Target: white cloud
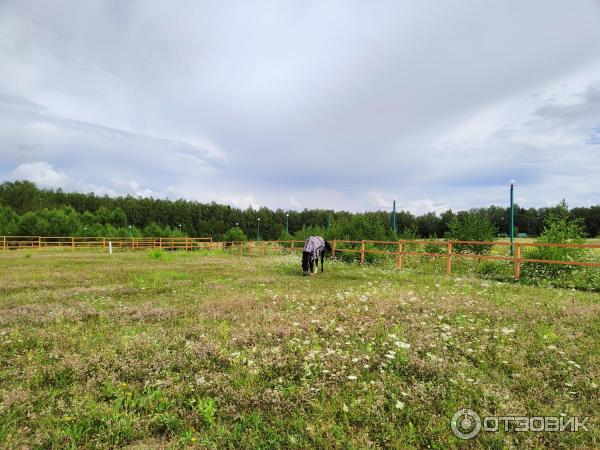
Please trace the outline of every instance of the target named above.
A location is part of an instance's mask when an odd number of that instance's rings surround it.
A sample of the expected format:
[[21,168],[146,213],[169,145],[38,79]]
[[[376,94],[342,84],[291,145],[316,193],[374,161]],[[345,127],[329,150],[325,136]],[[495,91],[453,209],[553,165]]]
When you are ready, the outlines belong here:
[[13,180],[26,179],[31,181],[44,188],[58,188],[65,187],[68,183],[68,177],[63,173],[54,169],[54,167],[50,163],[39,161],[41,162],[25,163],[20,165],[13,170],[9,178]]

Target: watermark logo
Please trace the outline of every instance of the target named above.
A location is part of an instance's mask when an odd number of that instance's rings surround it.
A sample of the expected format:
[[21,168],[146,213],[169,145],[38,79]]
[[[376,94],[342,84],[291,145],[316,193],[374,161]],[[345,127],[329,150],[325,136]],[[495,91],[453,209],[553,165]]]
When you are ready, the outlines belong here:
[[462,439],[470,439],[476,436],[481,431],[481,419],[477,413],[469,409],[461,409],[452,416],[451,423],[451,429],[455,435]]
[[527,417],[523,416],[486,416],[482,418],[474,411],[469,409],[461,409],[452,416],[451,423],[451,428],[454,434],[458,437],[465,440],[473,438],[479,434],[482,430],[485,432],[497,432],[501,430],[505,432],[566,432],[589,431],[587,424],[589,417],[564,417],[542,416]]

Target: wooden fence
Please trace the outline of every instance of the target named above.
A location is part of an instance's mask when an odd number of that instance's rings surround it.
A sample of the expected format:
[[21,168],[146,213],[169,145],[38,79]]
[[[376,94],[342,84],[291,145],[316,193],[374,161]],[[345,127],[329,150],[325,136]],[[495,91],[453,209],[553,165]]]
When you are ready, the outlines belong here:
[[[362,240],[358,241],[348,240],[331,240],[333,257],[338,253],[355,253],[361,265],[365,263],[366,255],[375,254],[395,257],[397,268],[402,269],[405,256],[446,258],[446,273],[451,274],[453,260],[461,258],[483,260],[506,261],[513,263],[514,278],[518,280],[521,275],[521,264],[526,263],[534,263],[572,265],[590,267],[600,267],[600,263],[592,261],[552,260],[531,259],[522,257],[522,248],[527,247],[543,247],[593,249],[600,249],[600,244],[551,244],[514,242],[512,255],[471,253],[460,251],[461,247],[468,246],[472,248],[479,246],[503,247],[507,254],[512,243],[501,241],[487,242],[483,241],[433,240],[409,240],[387,241]],[[303,251],[304,240],[247,241],[213,242],[212,237],[192,238],[187,237],[175,238],[145,237],[141,238],[103,237],[62,237],[2,236],[2,250],[61,248],[69,249],[90,248],[106,249],[110,242],[114,249],[135,250],[155,249],[174,250],[227,249],[236,252],[241,256],[251,254],[264,256],[273,251]],[[415,251],[418,245],[433,247],[437,251]]]
[[[535,263],[569,265],[592,267],[600,267],[600,263],[591,261],[552,260],[532,259],[522,257],[522,248],[527,247],[545,247],[591,249],[600,249],[600,244],[561,244],[527,243],[514,242],[512,255],[502,255],[470,253],[454,250],[458,248],[468,246],[474,248],[478,246],[497,246],[504,247],[507,253],[511,246],[511,242],[498,241],[490,242],[484,241],[434,240],[400,240],[396,241],[352,240],[331,240],[333,258],[338,253],[352,253],[356,254],[360,264],[364,264],[366,255],[373,254],[395,257],[397,268],[402,269],[405,256],[445,258],[446,262],[446,272],[451,275],[453,259],[459,258],[482,260],[507,261],[512,263],[514,276],[517,281],[521,275],[521,264],[526,263]],[[265,255],[268,250],[274,250],[303,251],[304,241],[296,240],[257,242],[253,241],[243,242],[238,241],[226,243],[224,248],[232,248],[237,250],[240,256],[248,253]],[[439,252],[418,251],[414,248],[419,245],[445,249]],[[385,246],[384,250],[376,246]]]
[[79,249],[83,248],[92,249],[105,249],[109,247],[109,242],[113,249],[142,250],[148,249],[183,250],[195,250],[205,248],[212,248],[215,244],[210,237],[195,238],[183,237],[170,238],[152,237],[54,237],[29,236],[1,236],[2,251],[6,251],[24,249],[34,250],[47,249]]

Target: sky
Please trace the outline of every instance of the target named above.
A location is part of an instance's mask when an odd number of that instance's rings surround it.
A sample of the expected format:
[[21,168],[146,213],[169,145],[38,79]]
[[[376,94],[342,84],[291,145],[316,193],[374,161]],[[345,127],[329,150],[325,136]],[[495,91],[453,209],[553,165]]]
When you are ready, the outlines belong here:
[[218,202],[242,208],[263,206],[293,210],[312,208],[358,211],[389,209],[394,198],[400,208],[418,214],[508,203],[509,180],[514,179],[516,201],[527,208],[554,205],[564,198],[571,207],[600,204],[600,0],[495,0],[427,1],[291,0],[269,1],[40,0],[24,1],[0,0],[0,180],[28,179],[42,187],[112,195],[128,195]]

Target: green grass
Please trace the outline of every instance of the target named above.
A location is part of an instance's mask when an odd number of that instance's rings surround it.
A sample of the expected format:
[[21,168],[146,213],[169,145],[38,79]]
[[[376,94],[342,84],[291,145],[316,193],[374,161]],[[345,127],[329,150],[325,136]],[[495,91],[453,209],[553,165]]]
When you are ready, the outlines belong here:
[[[362,266],[326,261],[326,273],[302,278],[297,256],[242,257],[218,253],[149,252],[106,254],[80,251],[71,253],[0,254],[0,448],[66,448],[179,448],[352,447],[485,447],[588,448],[600,446],[597,412],[600,408],[600,298],[598,293],[526,285],[485,279],[468,273],[446,277],[441,261],[432,262],[430,271],[409,264],[401,273],[386,264]],[[482,415],[589,415],[589,433],[482,433],[470,442],[457,439],[450,430],[450,417],[460,408],[470,408]]]

